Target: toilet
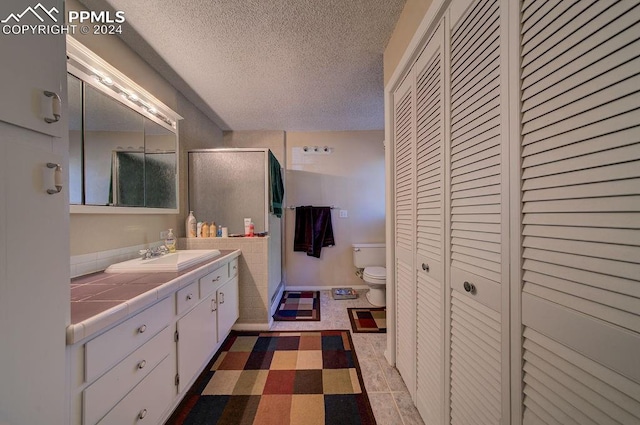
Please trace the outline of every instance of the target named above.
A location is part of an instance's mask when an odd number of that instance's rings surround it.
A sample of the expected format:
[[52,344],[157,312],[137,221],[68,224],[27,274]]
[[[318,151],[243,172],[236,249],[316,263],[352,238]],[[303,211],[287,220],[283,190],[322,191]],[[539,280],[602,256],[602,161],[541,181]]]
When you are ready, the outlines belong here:
[[361,277],[370,288],[370,290],[366,295],[369,302],[374,305],[380,307],[386,306],[386,270],[385,266],[386,254],[384,243],[372,243],[368,244],[353,244],[353,257],[355,268],[364,269]]

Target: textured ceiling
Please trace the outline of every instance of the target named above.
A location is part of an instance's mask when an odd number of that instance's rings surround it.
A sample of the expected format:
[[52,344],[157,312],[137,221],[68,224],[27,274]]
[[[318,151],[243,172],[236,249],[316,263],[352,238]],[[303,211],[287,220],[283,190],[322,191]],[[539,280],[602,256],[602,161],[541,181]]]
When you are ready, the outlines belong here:
[[383,129],[384,125],[383,86],[383,52],[406,0],[81,0],[91,10],[121,10],[125,12],[126,23],[121,38],[135,51],[162,74],[190,100],[225,130],[277,130],[300,131]]

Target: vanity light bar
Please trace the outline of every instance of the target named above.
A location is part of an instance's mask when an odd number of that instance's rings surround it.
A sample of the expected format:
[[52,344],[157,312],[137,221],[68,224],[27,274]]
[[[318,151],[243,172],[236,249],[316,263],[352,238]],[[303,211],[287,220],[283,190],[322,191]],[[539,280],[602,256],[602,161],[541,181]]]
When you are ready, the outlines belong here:
[[168,125],[173,129],[177,129],[177,121],[183,118],[173,111],[145,90],[109,64],[72,37],[67,35],[67,55],[72,64],[77,67],[83,72],[94,77],[104,87],[118,94],[144,112],[149,114]]
[[148,102],[140,98],[130,89],[126,88],[121,85],[114,82],[112,78],[94,69],[90,69],[94,73],[93,77],[105,86],[113,90],[127,100],[138,105],[154,116],[168,124],[173,128],[176,128],[176,122],[170,119],[166,116],[158,111],[158,109]]

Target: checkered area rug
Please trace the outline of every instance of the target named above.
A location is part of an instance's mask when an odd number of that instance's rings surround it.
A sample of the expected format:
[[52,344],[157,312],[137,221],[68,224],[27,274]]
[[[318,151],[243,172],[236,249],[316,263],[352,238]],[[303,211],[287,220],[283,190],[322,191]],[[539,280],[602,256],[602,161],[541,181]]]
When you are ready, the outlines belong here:
[[379,308],[348,308],[348,314],[352,327],[353,332],[358,333],[386,333],[386,308],[383,307]]
[[320,321],[320,291],[285,291],[279,304],[278,309],[273,317],[275,321]]
[[373,413],[367,396],[349,331],[342,330],[307,332],[233,332],[169,420],[166,425],[242,424],[281,425],[375,424]]

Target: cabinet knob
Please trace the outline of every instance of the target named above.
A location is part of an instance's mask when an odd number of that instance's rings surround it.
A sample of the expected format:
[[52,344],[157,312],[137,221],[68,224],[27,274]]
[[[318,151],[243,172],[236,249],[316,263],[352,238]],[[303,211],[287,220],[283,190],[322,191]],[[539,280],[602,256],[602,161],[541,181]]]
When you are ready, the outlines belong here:
[[186,297],[187,302],[188,301],[192,300],[193,296],[192,294],[188,294]]
[[430,269],[428,264],[424,263],[422,263],[422,269],[427,272],[429,272]]
[[142,325],[138,328],[138,332],[140,333],[144,333],[146,331],[147,327],[147,326],[143,324],[144,325]]
[[143,360],[138,363],[138,369],[143,369],[146,365],[146,360]]
[[237,269],[237,265],[234,265],[233,268],[235,271]]
[[466,280],[463,284],[463,286],[466,292],[473,294],[477,293],[476,292],[476,287],[474,284],[467,281]]
[[147,409],[144,409],[139,412],[138,417],[140,419],[144,419],[144,418],[147,414]]

